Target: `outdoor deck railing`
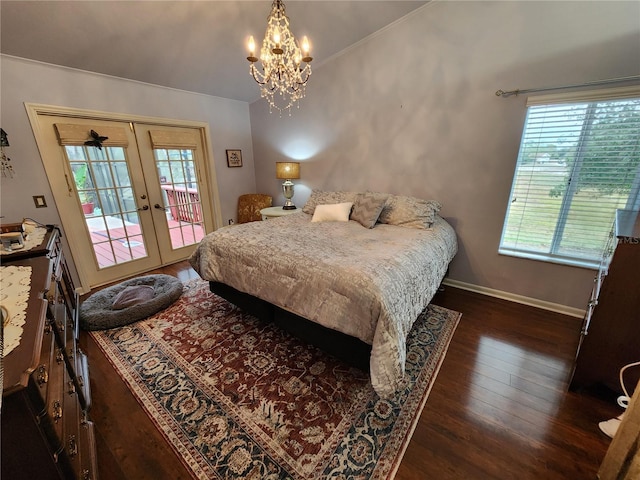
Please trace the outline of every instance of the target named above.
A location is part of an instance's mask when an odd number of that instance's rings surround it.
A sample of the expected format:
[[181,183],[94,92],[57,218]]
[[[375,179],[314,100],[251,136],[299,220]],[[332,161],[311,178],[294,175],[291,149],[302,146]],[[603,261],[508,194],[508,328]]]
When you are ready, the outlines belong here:
[[161,187],[167,194],[168,205],[172,217],[176,220],[194,223],[202,223],[202,214],[198,190],[195,188],[188,188],[172,185],[162,185]]

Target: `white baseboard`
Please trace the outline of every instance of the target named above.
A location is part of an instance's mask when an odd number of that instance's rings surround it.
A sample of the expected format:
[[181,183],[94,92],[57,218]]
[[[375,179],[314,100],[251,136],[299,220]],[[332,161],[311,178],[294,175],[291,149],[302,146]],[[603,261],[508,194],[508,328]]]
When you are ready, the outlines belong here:
[[582,309],[567,306],[507,292],[480,286],[468,283],[450,279],[445,279],[442,284],[482,294],[493,297],[498,298],[555,312],[578,318],[584,318],[586,311]]

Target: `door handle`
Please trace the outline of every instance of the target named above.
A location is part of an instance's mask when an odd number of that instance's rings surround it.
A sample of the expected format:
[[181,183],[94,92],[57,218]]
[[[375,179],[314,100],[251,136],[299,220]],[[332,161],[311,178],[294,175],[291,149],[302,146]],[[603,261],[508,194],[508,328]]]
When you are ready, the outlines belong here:
[[163,207],[157,203],[154,206],[155,209],[164,210],[162,211],[166,211],[168,210],[164,207]]
[[143,207],[136,209],[139,211],[145,211],[149,209],[149,206],[148,205],[144,205]]

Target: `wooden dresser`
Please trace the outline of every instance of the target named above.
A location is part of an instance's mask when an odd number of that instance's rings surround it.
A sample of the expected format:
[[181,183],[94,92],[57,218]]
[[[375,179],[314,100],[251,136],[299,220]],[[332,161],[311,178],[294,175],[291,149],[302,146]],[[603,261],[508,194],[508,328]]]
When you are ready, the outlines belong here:
[[[602,385],[619,394],[623,394],[619,379],[619,371],[625,365],[640,361],[640,217],[636,211],[617,210],[610,243],[605,250],[601,264],[594,281],[594,286],[586,315],[570,388],[574,390],[598,385]],[[640,368],[630,368],[625,374],[625,383],[630,394],[640,378]]]
[[26,313],[26,320],[19,345],[4,358],[3,394],[1,416],[1,475],[3,479],[97,479],[97,462],[93,424],[88,417],[91,401],[86,355],[78,348],[78,297],[62,251],[58,228],[49,227],[43,242],[36,248],[1,256],[3,266],[31,266],[31,281]]

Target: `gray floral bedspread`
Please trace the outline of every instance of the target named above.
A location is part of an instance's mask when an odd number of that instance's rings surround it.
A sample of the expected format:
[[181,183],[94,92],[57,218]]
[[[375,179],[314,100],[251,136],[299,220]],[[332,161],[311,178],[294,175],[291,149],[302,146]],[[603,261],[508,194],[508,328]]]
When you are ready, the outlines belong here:
[[456,235],[451,226],[439,217],[430,229],[424,230],[381,224],[367,230],[356,222],[310,222],[312,216],[301,212],[283,217],[222,228],[206,236],[190,258],[190,263],[203,279],[224,283],[236,289],[260,298],[322,325],[356,337],[371,345],[370,373],[373,387],[380,396],[386,396],[395,391],[403,375],[406,355],[406,337],[418,315],[430,302],[446,272],[448,265],[457,251]]

